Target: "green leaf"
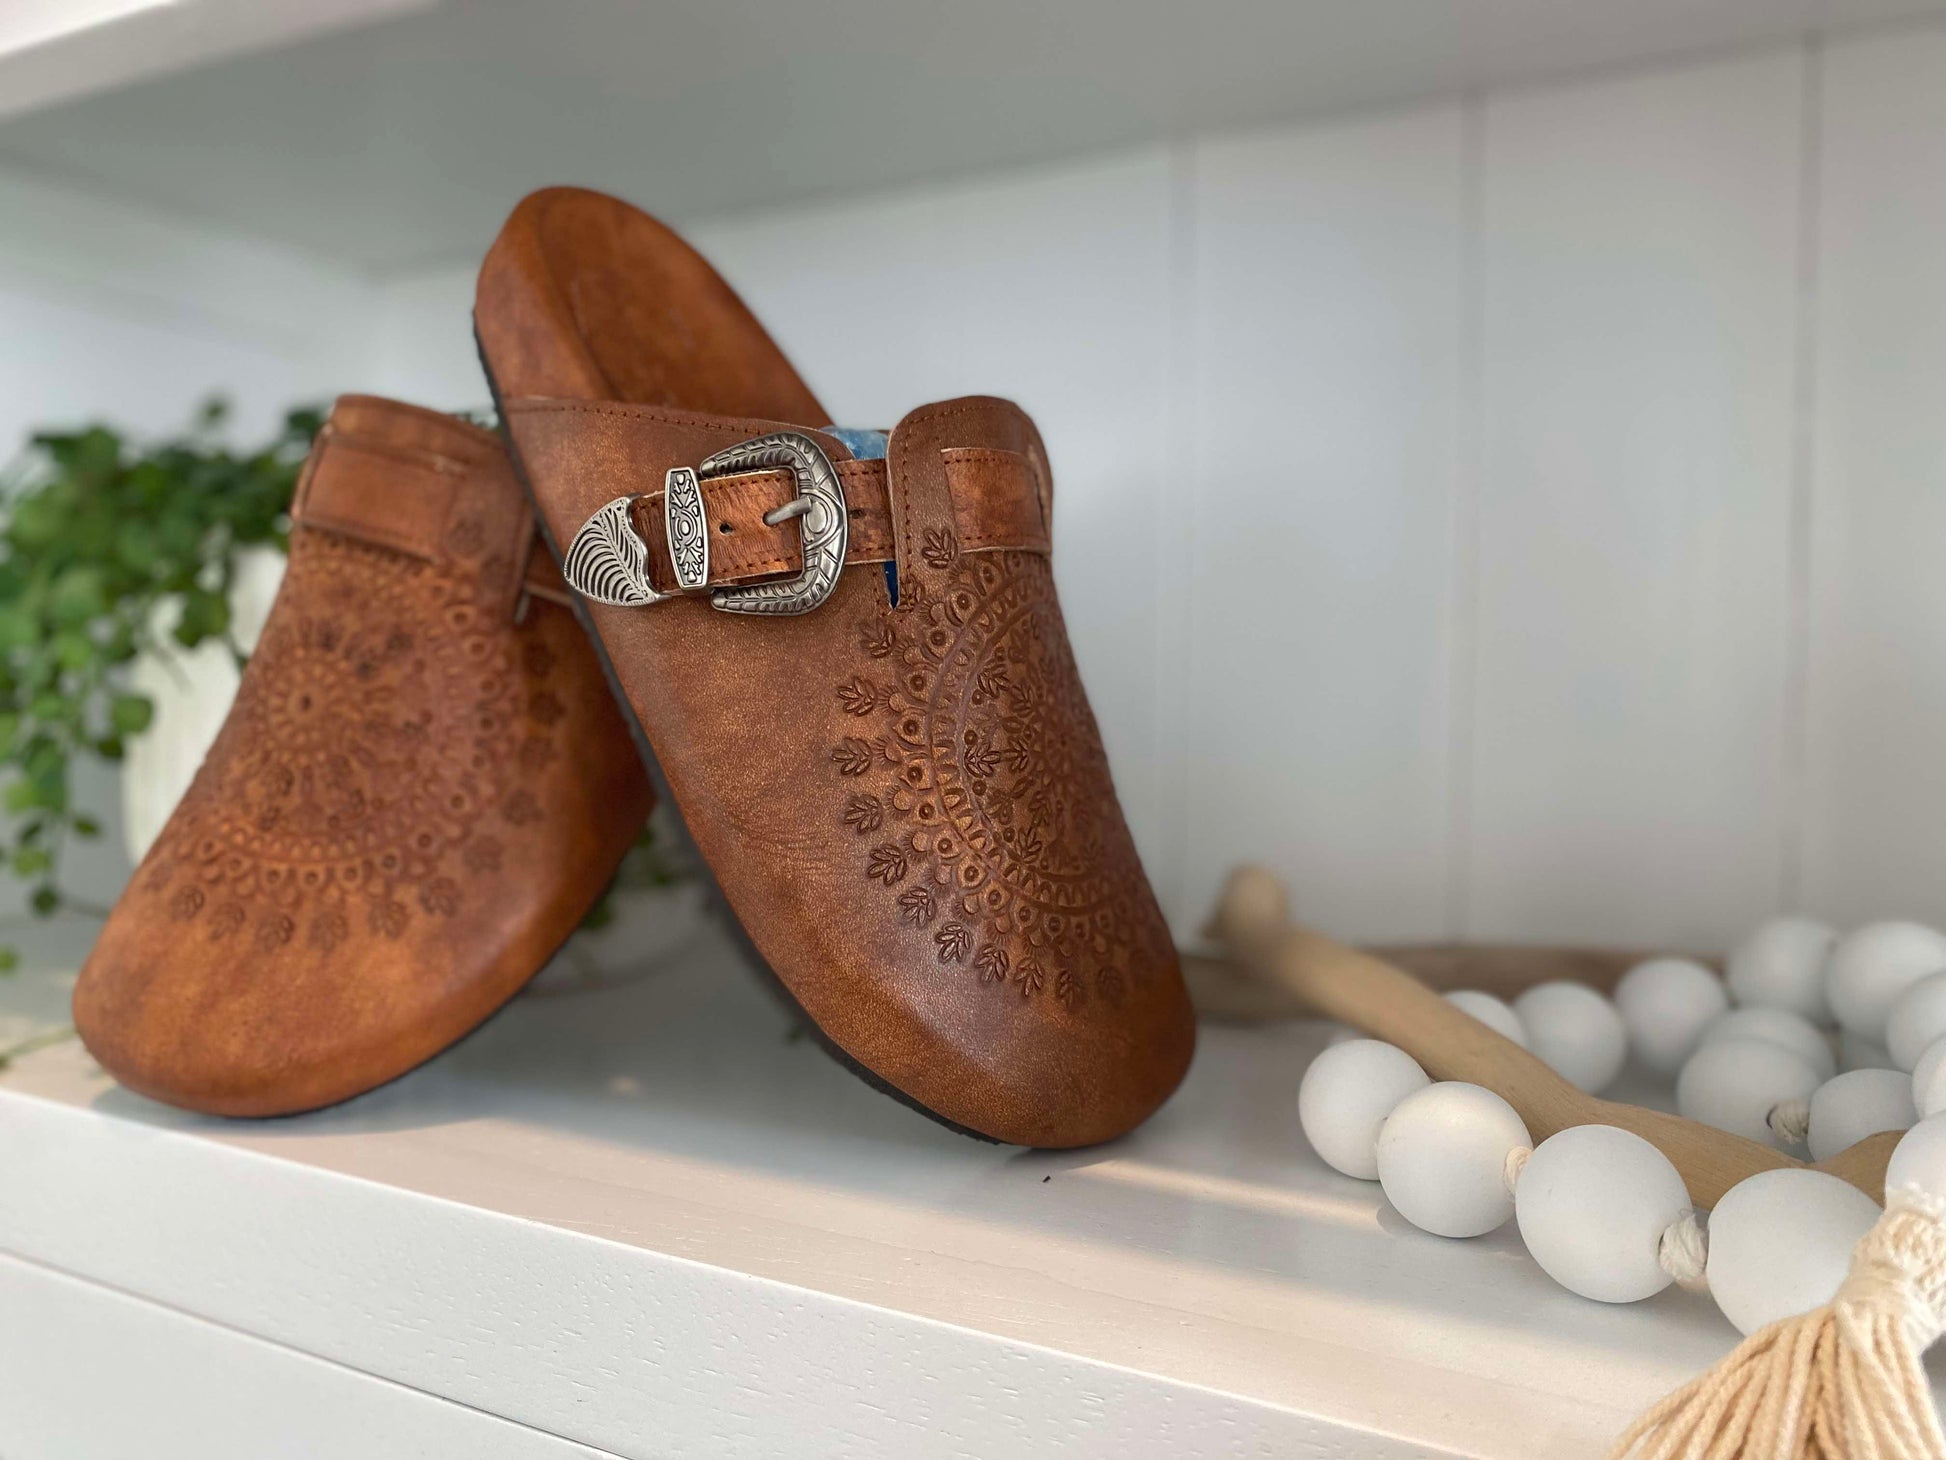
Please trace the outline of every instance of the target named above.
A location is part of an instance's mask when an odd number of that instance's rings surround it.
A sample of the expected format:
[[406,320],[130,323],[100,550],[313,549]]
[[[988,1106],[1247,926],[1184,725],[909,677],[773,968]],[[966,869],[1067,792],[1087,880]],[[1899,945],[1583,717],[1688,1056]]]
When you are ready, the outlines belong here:
[[22,500],[14,508],[8,530],[9,535],[18,546],[29,551],[43,550],[58,539],[63,528],[64,510],[51,493]]
[[287,545],[289,503],[303,458],[324,419],[315,408],[295,408],[269,437],[246,451],[231,450],[219,437],[228,420],[227,405],[219,397],[206,403],[175,441],[141,442],[103,425],[34,434],[29,472],[0,481],[0,812],[15,816],[10,846],[0,844],[0,873],[29,882],[33,909],[45,915],[65,905],[58,877],[60,837],[99,837],[101,824],[69,806],[71,767],[83,756],[120,761],[130,738],[153,730],[154,704],[137,690],[131,673],[163,608],[178,609],[176,639],[186,645],[227,638],[232,626],[228,596],[242,547],[259,543]]
[[55,658],[63,668],[70,670],[82,670],[99,658],[97,646],[85,634],[75,630],[65,630],[55,636],[53,643]]
[[130,518],[122,523],[116,536],[115,547],[116,557],[122,566],[143,576],[151,574],[161,560],[161,552],[147,524],[139,519]]
[[24,607],[12,606],[0,610],[0,652],[9,652],[30,647],[39,642],[41,635],[40,625],[36,616]]
[[124,737],[139,734],[148,728],[153,718],[153,703],[148,697],[132,694],[117,695],[111,702],[110,713],[112,726]]
[[104,427],[94,425],[73,439],[70,455],[66,464],[75,477],[98,481],[114,473],[120,465],[122,441],[119,435]]
[[106,612],[108,604],[103,572],[98,567],[78,566],[67,570],[54,582],[50,602],[51,613],[57,623],[65,625],[83,624]]
[[62,740],[44,730],[36,730],[27,741],[20,761],[29,775],[45,775],[65,765],[69,750]]
[[10,946],[0,945],[0,974],[8,974],[16,971],[19,965],[19,956],[17,950]]
[[176,639],[187,647],[193,647],[208,638],[221,635],[228,629],[230,618],[228,603],[222,595],[196,588],[185,595],[182,613],[174,632]]

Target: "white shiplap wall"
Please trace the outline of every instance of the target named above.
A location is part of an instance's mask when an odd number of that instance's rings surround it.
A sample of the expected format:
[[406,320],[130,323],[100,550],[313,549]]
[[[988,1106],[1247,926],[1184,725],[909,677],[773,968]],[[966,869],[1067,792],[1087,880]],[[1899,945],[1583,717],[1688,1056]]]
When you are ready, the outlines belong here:
[[1486,100],[1481,144],[1477,588],[1468,626],[1472,705],[1461,850],[1464,932],[1710,945],[1778,905],[1793,790],[1784,777],[1798,297],[1804,55],[1787,51]]
[[[1353,937],[1559,937],[1718,945],[1765,911],[1796,904],[1844,920],[1895,910],[1946,922],[1946,777],[1932,765],[1946,720],[1946,426],[1946,28],[1889,31],[1236,136],[1206,137],[1116,158],[690,228],[770,323],[835,412],[860,423],[887,423],[914,402],[976,389],[1015,395],[1043,425],[1058,478],[1057,575],[1127,808],[1160,893],[1186,934],[1227,862],[1260,857],[1290,874],[1303,916]],[[454,406],[480,402],[465,316],[472,272],[463,265],[389,282],[353,320],[365,352],[344,383]]]
[[1183,574],[1187,641],[1161,675],[1173,687],[1164,711],[1180,719],[1180,870],[1171,893],[1185,916],[1206,903],[1229,862],[1245,856],[1284,870],[1305,915],[1355,934],[1438,936],[1450,914],[1457,575],[1466,371],[1468,124],[1459,108],[1443,107],[1337,126],[1208,142],[1189,154],[1192,246],[1186,290],[1191,360],[1182,512],[1169,524],[1187,539],[1173,572]]
[[1946,915],[1946,576],[1939,567],[1946,540],[1946,89],[1946,30],[1935,29],[1832,47],[1823,58],[1817,167],[1818,210],[1808,616],[1807,791],[1802,849],[1804,898],[1848,919],[1908,906]]

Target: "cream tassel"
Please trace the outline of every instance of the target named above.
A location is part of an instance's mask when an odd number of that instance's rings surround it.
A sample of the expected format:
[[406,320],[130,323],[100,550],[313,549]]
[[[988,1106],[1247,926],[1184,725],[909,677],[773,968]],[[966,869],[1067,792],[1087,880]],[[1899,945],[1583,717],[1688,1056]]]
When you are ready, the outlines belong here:
[[1719,1365],[1658,1403],[1621,1437],[1611,1455],[1659,1460],[1946,1460],[1946,1447],[1920,1356],[1946,1329],[1946,1201],[1908,1188],[1892,1195],[1885,1214],[1854,1250],[1848,1276],[1830,1305],[1768,1326],[1748,1338]]

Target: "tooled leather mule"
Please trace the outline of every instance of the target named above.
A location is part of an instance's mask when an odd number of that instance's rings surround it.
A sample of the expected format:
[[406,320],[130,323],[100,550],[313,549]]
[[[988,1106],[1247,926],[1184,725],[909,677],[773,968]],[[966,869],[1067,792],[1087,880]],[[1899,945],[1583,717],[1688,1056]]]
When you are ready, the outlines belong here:
[[1195,1028],[1170,936],[1136,856],[1068,642],[1050,568],[1051,481],[1039,434],[1018,407],[978,397],[920,407],[889,434],[839,432],[776,346],[710,265],[658,222],[611,197],[553,188],[520,203],[483,264],[475,327],[515,460],[600,648],[694,841],[759,955],[835,1052],[871,1079],[948,1124],[997,1140],[1039,1147],[1085,1146],[1133,1129],[1175,1089],[1191,1057]]
[[117,903],[76,984],[73,1015],[86,1047],[125,1085],[178,1106],[225,1115],[274,1116],[330,1104],[384,1083],[446,1047],[503,1005],[573,932],[644,825],[653,794],[588,643],[495,436],[460,420],[393,402],[354,396],[340,399],[313,450],[295,495],[288,571],[227,719],[195,781]]

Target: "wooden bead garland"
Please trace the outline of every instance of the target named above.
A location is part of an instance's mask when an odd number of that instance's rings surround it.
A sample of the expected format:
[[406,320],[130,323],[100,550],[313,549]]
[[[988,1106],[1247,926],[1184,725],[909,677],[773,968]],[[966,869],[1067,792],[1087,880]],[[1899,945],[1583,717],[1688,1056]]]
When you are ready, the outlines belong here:
[[1884,1130],[1908,1130],[1917,1120],[1910,1075],[1892,1069],[1860,1069],[1842,1073],[1819,1087],[1808,1100],[1804,1138],[1814,1159],[1826,1159],[1871,1134]]
[[1675,1075],[1696,1050],[1713,1024],[1729,1011],[1729,998],[1721,978],[1693,959],[1656,958],[1634,966],[1616,985],[1613,1000],[1626,1028],[1629,1045],[1639,1062],[1661,1075]]
[[1691,1213],[1687,1191],[1673,1165],[1652,1144],[1629,1132],[1607,1126],[1582,1126],[1560,1131],[1536,1148],[1520,1169],[1514,1192],[1518,1228],[1536,1262],[1558,1283],[1581,1296],[1612,1303],[1635,1302],[1657,1294],[1678,1276],[1665,1256],[1664,1237]]
[[[1697,1177],[1677,1168],[1691,1147],[1645,1112],[1609,1105],[1632,1129],[1600,1122],[1544,1126],[1539,1148],[1525,1150],[1520,1116],[1539,1088],[1505,1058],[1517,1111],[1484,1086],[1444,1079],[1408,1094],[1378,1125],[1376,1158],[1382,1185],[1401,1217],[1446,1236],[1491,1231],[1510,1208],[1537,1263],[1566,1288],[1606,1302],[1640,1301],[1676,1280],[1707,1289],[1747,1340],[1719,1366],[1657,1405],[1622,1437],[1614,1454],[1655,1457],[1856,1456],[1861,1460],[1946,1460],[1946,1448],[1919,1355],[1946,1330],[1946,1030],[1889,1028],[1896,1009],[1932,1019],[1926,957],[1946,950],[1946,938],[1916,924],[1875,924],[1833,946],[1821,991],[1859,1052],[1895,1044],[1912,1073],[1880,1067],[1830,1077],[1831,1040],[1809,1023],[1808,951],[1831,943],[1818,924],[1761,929],[1742,945],[1738,994],[1757,999],[1710,1020],[1711,997],[1689,970],[1643,973],[1616,1018],[1641,1063],[1680,1064],[1692,1087],[1711,1086],[1729,1119],[1772,1144],[1808,1138],[1823,1169],[1782,1161],[1704,1195],[1715,1206],[1706,1223],[1689,1204]],[[1380,1031],[1405,1030],[1417,1067],[1490,1069],[1489,1046],[1516,1047],[1484,1023],[1462,1040],[1376,962],[1288,924],[1254,872],[1253,905],[1274,915],[1253,927],[1228,898],[1211,924],[1263,978],[1303,990],[1329,1013]],[[1571,1079],[1603,1083],[1601,996],[1586,988],[1570,999],[1554,989],[1513,1005],[1536,1053],[1557,1058]],[[1410,1017],[1388,1009],[1373,986],[1414,1006]],[[1449,1059],[1432,1040],[1448,1036],[1470,1047]],[[1730,1100],[1739,1079],[1763,1088]],[[1335,980],[1363,973],[1362,994]],[[1775,1088],[1800,1092],[1763,1106]],[[1486,1179],[1499,1159],[1501,1191]]]
[[1528,1047],[1578,1088],[1593,1094],[1607,1088],[1621,1072],[1628,1055],[1628,1034],[1621,1017],[1610,1002],[1588,986],[1566,981],[1549,981],[1526,990],[1513,1001],[1513,1008],[1529,1035]]
[[1913,1075],[1913,1099],[1917,1116],[1921,1119],[1946,1111],[1946,1035],[1927,1047],[1917,1061]]
[[1911,984],[1946,968],[1946,935],[1913,922],[1886,921],[1865,925],[1841,939],[1832,952],[1825,974],[1825,992],[1833,1014],[1843,1030],[1883,1044],[1893,1003]]
[[1926,1048],[1946,1034],[1946,970],[1928,976],[1910,985],[1893,1003],[1888,1022],[1885,1042],[1888,1053],[1897,1068],[1910,1071]]
[[1878,1218],[1879,1206],[1846,1183],[1812,1170],[1781,1170],[1754,1177],[1736,1187],[1713,1209],[1710,1217],[1707,1276],[1710,1292],[1727,1318],[1746,1336],[1780,1319],[1813,1309],[1833,1297],[1842,1283],[1851,1251]]
[[1725,963],[1725,983],[1734,1002],[1743,1007],[1774,1007],[1799,1015],[1816,1024],[1830,1023],[1830,1012],[1824,989],[1824,967],[1839,936],[1829,925],[1803,917],[1777,917],[1764,922],[1731,951]]
[[1683,1067],[1676,1084],[1677,1108],[1684,1117],[1758,1141],[1768,1141],[1776,1134],[1768,1122],[1772,1113],[1787,1102],[1806,1101],[1821,1084],[1818,1070],[1795,1049],[1764,1040],[1736,1038],[1706,1041]]
[[1406,1096],[1381,1123],[1375,1152],[1381,1188],[1400,1215],[1422,1229],[1451,1239],[1480,1236],[1503,1225],[1514,1212],[1513,1185],[1509,1178],[1509,1161],[1531,1149],[1531,1138],[1519,1116],[1503,1098],[1482,1087],[1462,1082],[1439,1082]]
[[1445,992],[1443,998],[1523,1049],[1531,1048],[1526,1028],[1519,1015],[1510,1004],[1496,996],[1479,990],[1462,989]]
[[1298,1121],[1312,1147],[1326,1163],[1344,1175],[1365,1180],[1378,1180],[1377,1146],[1379,1130],[1394,1107],[1407,1096],[1431,1083],[1419,1065],[1397,1047],[1371,1039],[1352,1039],[1327,1047],[1312,1061],[1299,1087]]
[[1754,1006],[1734,1009],[1720,1017],[1705,1032],[1702,1044],[1723,1040],[1754,1038],[1790,1049],[1811,1065],[1820,1083],[1839,1072],[1828,1034],[1803,1016],[1774,1006]]

